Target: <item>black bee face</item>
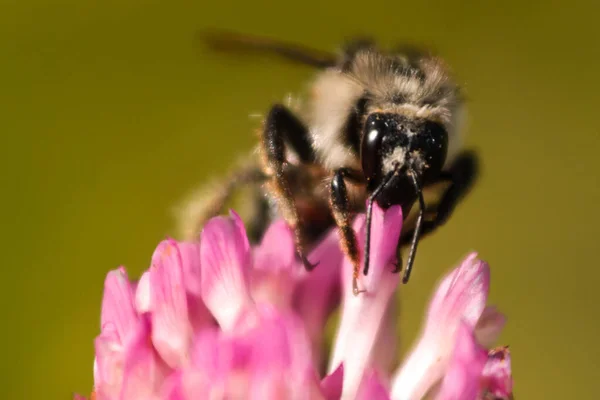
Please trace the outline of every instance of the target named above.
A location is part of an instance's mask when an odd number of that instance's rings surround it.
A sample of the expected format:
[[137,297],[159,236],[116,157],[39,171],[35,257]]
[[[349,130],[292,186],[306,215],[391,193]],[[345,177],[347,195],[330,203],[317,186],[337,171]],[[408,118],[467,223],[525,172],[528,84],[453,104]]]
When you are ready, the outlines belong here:
[[376,199],[383,208],[395,204],[410,206],[416,198],[416,189],[410,174],[414,174],[421,185],[434,179],[439,175],[446,159],[448,144],[448,136],[446,130],[441,124],[425,119],[413,119],[402,115],[389,113],[374,113],[368,116],[364,128],[361,149],[361,159],[363,172],[368,182],[368,189],[371,193],[383,184]]

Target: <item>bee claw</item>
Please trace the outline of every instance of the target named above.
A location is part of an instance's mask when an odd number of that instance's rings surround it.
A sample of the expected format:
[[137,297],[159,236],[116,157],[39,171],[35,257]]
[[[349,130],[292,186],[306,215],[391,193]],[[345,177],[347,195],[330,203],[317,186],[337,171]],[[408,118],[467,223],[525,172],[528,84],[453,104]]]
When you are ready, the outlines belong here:
[[311,271],[319,265],[319,262],[314,263],[314,264],[309,261],[306,256],[305,256],[301,254],[300,257],[304,266],[307,271]]
[[399,273],[402,269],[402,260],[400,259],[398,259],[396,263],[392,263],[392,265],[394,266],[394,270],[393,268],[392,273]]
[[365,293],[366,291],[366,290],[358,288],[358,282],[356,278],[354,278],[352,282],[353,291],[353,295],[356,296],[357,296],[362,293]]

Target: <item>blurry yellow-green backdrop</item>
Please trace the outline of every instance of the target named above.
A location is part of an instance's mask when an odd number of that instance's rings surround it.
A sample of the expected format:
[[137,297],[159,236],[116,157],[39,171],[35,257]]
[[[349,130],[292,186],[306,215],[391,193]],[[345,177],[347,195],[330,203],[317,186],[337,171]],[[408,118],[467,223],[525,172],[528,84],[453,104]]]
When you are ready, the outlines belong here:
[[600,231],[600,199],[597,178],[600,168],[600,68],[598,3],[531,1],[480,2],[422,1],[239,1],[232,2],[128,0],[3,0],[0,9],[0,103],[3,263],[0,285],[2,362],[0,397],[8,399],[68,399],[72,391],[88,392],[92,384],[93,337],[97,334],[104,273],[122,263],[136,276],[148,263],[155,244],[174,229],[170,208],[200,181],[221,173],[253,144],[256,121],[247,116],[263,111],[289,93],[302,90],[314,71],[265,58],[204,53],[193,37],[199,28],[218,27],[283,38],[327,50],[354,35],[371,35],[389,45],[406,40],[432,46],[451,63],[469,98],[470,114],[467,144],[480,150],[483,161],[483,179],[449,224],[421,245],[412,283],[403,289],[403,350],[416,334],[425,303],[438,276],[473,248],[492,264],[492,300],[510,316],[502,341],[511,345],[517,396],[521,399],[595,399],[600,368],[599,253],[596,248]]

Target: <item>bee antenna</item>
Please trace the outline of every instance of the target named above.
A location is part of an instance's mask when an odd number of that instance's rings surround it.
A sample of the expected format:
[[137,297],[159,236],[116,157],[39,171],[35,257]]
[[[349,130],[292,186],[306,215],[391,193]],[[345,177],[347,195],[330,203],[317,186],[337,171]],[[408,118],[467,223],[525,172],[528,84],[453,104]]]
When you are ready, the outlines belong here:
[[379,185],[372,193],[369,197],[367,201],[366,222],[366,231],[364,252],[363,269],[363,274],[367,275],[369,270],[370,248],[371,229],[372,217],[372,213],[373,203],[376,198],[379,194],[384,188],[393,178],[397,173],[398,169],[392,171],[387,174]]
[[275,54],[285,59],[297,62],[303,64],[319,68],[327,68],[336,65],[336,57],[332,54],[309,48],[264,37],[237,33],[229,31],[219,30],[208,30],[199,32],[199,38],[211,48],[220,51],[256,52],[271,53]]
[[423,196],[422,189],[417,179],[416,174],[414,170],[409,170],[409,176],[410,176],[416,192],[418,199],[420,208],[416,223],[416,226],[413,235],[410,249],[406,267],[403,277],[402,281],[405,285],[409,280],[413,265],[419,240],[422,228],[424,212],[425,208],[425,204]]

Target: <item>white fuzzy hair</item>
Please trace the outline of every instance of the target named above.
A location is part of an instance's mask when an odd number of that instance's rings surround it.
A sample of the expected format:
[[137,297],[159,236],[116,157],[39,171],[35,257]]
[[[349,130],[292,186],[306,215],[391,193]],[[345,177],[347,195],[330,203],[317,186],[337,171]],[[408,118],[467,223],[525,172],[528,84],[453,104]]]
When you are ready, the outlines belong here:
[[311,105],[306,115],[307,122],[314,147],[320,160],[327,169],[335,169],[345,167],[360,168],[359,159],[344,136],[344,129],[348,119],[359,99],[368,93],[370,106],[368,112],[398,113],[408,117],[428,119],[443,124],[449,136],[449,147],[445,167],[451,163],[462,144],[459,134],[463,111],[463,107],[458,88],[451,79],[443,62],[435,57],[426,56],[418,59],[415,69],[407,69],[408,73],[399,71],[398,66],[407,66],[407,60],[371,51],[365,51],[358,54],[348,70],[343,72],[338,69],[329,69],[319,74],[313,84]]

